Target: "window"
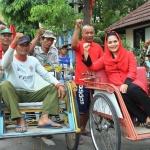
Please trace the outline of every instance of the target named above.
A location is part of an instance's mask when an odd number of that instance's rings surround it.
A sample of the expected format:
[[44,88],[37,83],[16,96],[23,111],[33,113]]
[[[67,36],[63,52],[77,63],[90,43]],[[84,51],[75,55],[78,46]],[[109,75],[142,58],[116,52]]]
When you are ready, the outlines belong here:
[[145,28],[142,28],[134,30],[134,48],[139,49],[140,49],[140,42],[144,41],[145,43]]

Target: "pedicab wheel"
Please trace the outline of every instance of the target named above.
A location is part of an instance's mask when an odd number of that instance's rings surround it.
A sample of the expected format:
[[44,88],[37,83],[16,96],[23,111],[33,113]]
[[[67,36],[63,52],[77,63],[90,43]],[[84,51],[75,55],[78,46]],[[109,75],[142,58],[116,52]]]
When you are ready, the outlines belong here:
[[120,127],[117,114],[115,109],[114,106],[110,100],[105,94],[99,93],[100,94],[96,94],[93,98],[90,106],[90,110],[89,115],[90,113],[89,119],[91,135],[92,135],[92,140],[96,150],[120,150],[121,144],[121,134]]
[[[80,134],[78,133],[69,133],[65,134],[65,135],[67,147],[68,150],[77,150],[78,149],[79,141]],[[76,112],[76,117],[78,126],[80,126],[79,112],[76,98],[74,95],[74,104]]]

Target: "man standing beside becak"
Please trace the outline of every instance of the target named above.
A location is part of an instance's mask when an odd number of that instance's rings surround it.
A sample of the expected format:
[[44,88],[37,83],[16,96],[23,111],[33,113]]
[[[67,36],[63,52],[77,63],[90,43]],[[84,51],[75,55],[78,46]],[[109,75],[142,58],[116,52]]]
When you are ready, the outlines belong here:
[[[78,89],[76,93],[79,110],[80,116],[80,121],[81,135],[87,136],[91,136],[90,132],[89,132],[85,129],[89,116],[90,97],[90,94],[89,89],[85,88],[84,83],[84,81],[79,80],[86,77],[82,75],[85,71],[85,68],[88,72],[88,68],[82,63],[84,50],[83,49],[83,44],[86,43],[90,43],[90,49],[89,51],[91,59],[92,57],[92,62],[94,62],[100,58],[103,54],[103,51],[100,45],[94,42],[93,41],[95,32],[93,26],[89,24],[84,25],[82,28],[82,33],[81,31],[82,39],[81,41],[78,40],[79,30],[84,20],[78,19],[77,18],[75,27],[74,32],[72,39],[72,44],[71,46],[75,53],[76,57],[76,65],[75,78],[75,82],[77,85]],[[83,140],[84,139],[80,138],[79,144],[83,144]]]

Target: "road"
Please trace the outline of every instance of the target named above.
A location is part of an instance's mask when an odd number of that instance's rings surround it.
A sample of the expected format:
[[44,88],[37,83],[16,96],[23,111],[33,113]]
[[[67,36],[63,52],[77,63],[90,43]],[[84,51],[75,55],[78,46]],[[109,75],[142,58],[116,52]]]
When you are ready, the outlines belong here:
[[[40,139],[30,138],[32,137],[16,138],[6,139],[0,140],[0,150],[67,150],[66,146],[65,137],[62,133],[61,135],[54,135],[53,138],[52,138],[56,145],[49,145],[51,146],[46,145],[42,140],[42,149],[40,149],[40,144],[41,140]],[[124,139],[123,137],[122,140],[122,145],[121,150],[150,150],[150,140],[136,142],[132,142]],[[91,138],[87,137],[83,137],[84,139],[84,144],[79,146],[78,150],[95,150],[95,149],[92,143]],[[33,144],[34,142],[35,149],[31,149],[33,148]]]

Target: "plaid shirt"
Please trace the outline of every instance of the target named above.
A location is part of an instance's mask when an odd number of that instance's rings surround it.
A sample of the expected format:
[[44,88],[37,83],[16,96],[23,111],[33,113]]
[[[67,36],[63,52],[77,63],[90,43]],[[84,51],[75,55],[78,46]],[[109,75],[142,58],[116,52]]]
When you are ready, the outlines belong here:
[[59,64],[58,63],[58,51],[56,47],[52,46],[50,48],[47,54],[42,50],[40,46],[36,46],[34,49],[34,51],[33,56],[34,56],[39,60],[42,65],[44,65],[44,63],[46,63],[43,58],[38,55],[42,55],[47,61],[49,61],[55,65]]

